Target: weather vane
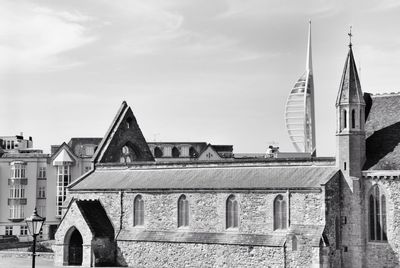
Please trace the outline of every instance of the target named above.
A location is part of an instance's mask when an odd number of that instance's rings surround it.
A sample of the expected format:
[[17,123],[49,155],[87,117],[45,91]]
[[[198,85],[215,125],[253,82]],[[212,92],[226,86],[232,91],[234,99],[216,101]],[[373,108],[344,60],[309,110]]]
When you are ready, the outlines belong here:
[[350,30],[348,34],[349,38],[349,44],[350,48],[352,45],[352,41],[351,40],[353,35],[352,34],[352,26],[350,26]]

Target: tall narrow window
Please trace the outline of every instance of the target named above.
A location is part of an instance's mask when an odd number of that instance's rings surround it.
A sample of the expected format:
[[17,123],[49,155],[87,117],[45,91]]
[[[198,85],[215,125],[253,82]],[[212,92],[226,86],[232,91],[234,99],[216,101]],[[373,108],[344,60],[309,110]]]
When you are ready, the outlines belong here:
[[226,228],[237,228],[239,223],[238,203],[234,195],[230,195],[227,200],[226,205]]
[[343,110],[343,129],[346,129],[347,127],[347,111],[345,110]]
[[356,126],[356,117],[355,119],[356,116],[355,111],[353,108],[351,117],[352,119],[352,128],[355,128]]
[[369,197],[369,236],[371,241],[387,241],[387,237],[386,209],[386,199],[384,194],[380,191],[378,186],[376,184],[371,190]]
[[66,198],[68,184],[71,182],[71,173],[70,166],[68,165],[58,165],[57,168],[57,192],[56,194],[57,198],[56,211],[58,216],[62,216],[62,205]]
[[286,202],[285,198],[281,195],[279,195],[275,198],[274,203],[274,230],[281,229],[286,229],[287,227],[287,211]]
[[134,200],[134,226],[143,226],[144,224],[144,201],[141,195],[137,195]]
[[363,116],[362,109],[360,109],[360,129],[364,128],[363,127],[363,124],[365,120],[365,118],[363,118]]
[[182,195],[178,200],[178,227],[182,227],[189,226],[189,203],[185,195]]

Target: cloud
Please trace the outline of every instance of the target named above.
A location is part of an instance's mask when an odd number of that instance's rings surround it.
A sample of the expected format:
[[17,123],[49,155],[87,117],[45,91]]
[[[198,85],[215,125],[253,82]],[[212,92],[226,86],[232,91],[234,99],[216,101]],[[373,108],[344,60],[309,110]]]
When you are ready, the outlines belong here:
[[83,25],[93,19],[78,12],[57,11],[46,7],[34,5],[30,3],[18,2],[5,2],[0,10],[0,59],[0,73],[33,72],[37,72],[48,71],[61,68],[67,68],[80,64],[62,56],[62,53],[75,49],[89,43],[93,42],[96,38],[88,34],[88,29]]

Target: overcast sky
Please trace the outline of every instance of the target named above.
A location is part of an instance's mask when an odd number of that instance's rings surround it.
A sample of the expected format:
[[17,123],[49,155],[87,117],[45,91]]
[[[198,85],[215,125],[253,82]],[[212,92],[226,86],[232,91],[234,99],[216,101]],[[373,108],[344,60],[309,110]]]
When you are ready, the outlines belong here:
[[353,26],[353,46],[357,64],[361,69],[361,84],[364,92],[385,92],[400,91],[400,2],[395,0],[357,1],[335,1],[313,0],[306,1],[268,0],[231,1],[223,0],[176,0],[142,1],[124,0],[14,1],[0,0],[0,135],[14,135],[24,131],[25,136],[33,136],[35,147],[49,151],[50,144],[59,144],[73,137],[103,137],[122,101],[126,100],[131,106],[147,141],[204,141],[216,144],[233,144],[235,152],[264,152],[269,144],[276,143],[285,151],[293,151],[285,128],[284,117],[285,102],[293,85],[305,70],[308,19],[312,19],[313,59],[316,109],[317,151],[319,156],[333,156],[335,148],[335,100],[347,51],[349,25]]

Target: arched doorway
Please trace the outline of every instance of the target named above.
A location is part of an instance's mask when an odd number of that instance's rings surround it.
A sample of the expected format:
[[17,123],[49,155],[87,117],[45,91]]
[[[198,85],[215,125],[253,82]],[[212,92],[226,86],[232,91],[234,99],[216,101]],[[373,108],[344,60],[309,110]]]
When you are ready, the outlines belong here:
[[80,233],[76,228],[72,233],[70,239],[68,246],[68,265],[82,265],[83,248],[82,246],[83,242],[82,237]]

